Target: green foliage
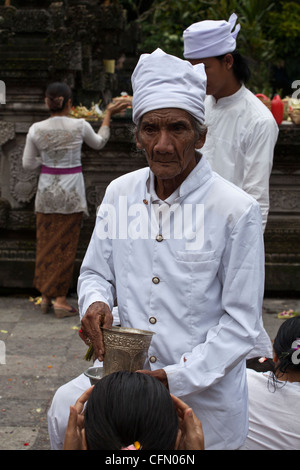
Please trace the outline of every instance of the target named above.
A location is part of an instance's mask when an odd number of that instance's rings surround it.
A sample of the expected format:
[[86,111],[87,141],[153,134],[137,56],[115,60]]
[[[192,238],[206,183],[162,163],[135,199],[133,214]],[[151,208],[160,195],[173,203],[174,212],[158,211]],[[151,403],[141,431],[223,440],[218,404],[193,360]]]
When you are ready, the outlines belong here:
[[287,76],[287,78],[291,83],[300,79],[300,6],[298,2],[294,1],[280,1],[277,9],[269,14],[270,34],[274,40],[275,57],[275,61],[278,66],[285,69]]
[[169,53],[183,58],[183,44],[182,35],[184,30],[192,23],[208,19],[227,19],[234,11],[237,15],[241,28],[237,42],[239,51],[248,58],[252,74],[252,78],[248,86],[255,93],[261,92],[270,95],[272,91],[272,66],[278,64],[283,58],[294,79],[300,78],[300,49],[299,45],[300,33],[300,6],[297,1],[253,0],[158,0],[118,0],[128,11],[130,17],[137,21],[141,29],[141,42],[139,46],[139,53],[150,52],[159,47]]
[[300,35],[300,4],[293,1],[289,2],[281,2],[282,8],[280,12],[276,11],[270,13],[269,20],[272,25],[272,34],[276,41],[276,46],[275,46],[278,57],[283,58],[288,54],[293,54],[296,59],[296,56],[300,57],[300,49],[299,45]]

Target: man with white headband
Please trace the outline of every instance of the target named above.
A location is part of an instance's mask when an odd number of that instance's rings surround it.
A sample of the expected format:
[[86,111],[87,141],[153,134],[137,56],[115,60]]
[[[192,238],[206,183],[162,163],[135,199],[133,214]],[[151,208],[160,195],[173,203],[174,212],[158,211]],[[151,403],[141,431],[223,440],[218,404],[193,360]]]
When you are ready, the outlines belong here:
[[[193,409],[203,426],[206,449],[236,449],[244,443],[248,429],[245,355],[254,347],[259,332],[264,280],[264,251],[260,206],[253,198],[212,171],[201,150],[205,139],[204,106],[206,87],[206,75],[202,64],[193,67],[190,63],[169,55],[159,49],[150,54],[142,55],[132,76],[133,96],[133,120],[137,126],[136,139],[138,148],[144,151],[149,166],[122,176],[110,183],[98,212],[95,228],[82,265],[78,285],[78,293],[83,339],[92,341],[98,360],[105,358],[100,325],[109,329],[113,323],[113,307],[117,299],[120,326],[148,330],[154,333],[143,372],[153,375],[163,382],[173,395],[180,397]],[[49,432],[52,448],[62,447],[62,436],[68,420],[69,407],[90,384],[83,374],[57,391],[49,412]]]
[[278,135],[278,127],[271,113],[252,92],[248,90],[245,86],[250,76],[250,71],[245,60],[236,49],[236,40],[241,26],[236,24],[237,16],[233,13],[228,21],[222,20],[217,21],[207,20],[193,24],[183,32],[184,48],[184,57],[194,64],[203,63],[206,69],[207,77],[207,98],[205,102],[205,121],[208,128],[208,132],[203,152],[211,165],[212,169],[250,194],[259,202],[262,212],[263,230],[265,230],[269,209],[269,180],[273,162],[274,149]]

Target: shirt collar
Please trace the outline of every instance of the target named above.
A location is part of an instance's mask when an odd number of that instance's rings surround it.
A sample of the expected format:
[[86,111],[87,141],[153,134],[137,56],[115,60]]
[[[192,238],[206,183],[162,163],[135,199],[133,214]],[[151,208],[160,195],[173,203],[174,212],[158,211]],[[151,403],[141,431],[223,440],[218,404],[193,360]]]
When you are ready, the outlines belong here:
[[219,107],[226,106],[231,103],[233,103],[237,101],[241,98],[244,93],[245,89],[245,85],[243,83],[241,87],[237,92],[236,92],[233,94],[232,95],[221,98],[216,101],[216,100],[211,94],[209,97],[211,100],[214,106],[215,106]]
[[166,203],[170,205],[174,203],[177,199],[185,196],[196,189],[200,188],[202,185],[212,177],[212,172],[211,168],[203,154],[195,167],[179,187],[164,201],[159,198],[156,193],[155,188],[155,176],[149,168],[149,174],[148,178],[146,182],[146,188],[148,195],[149,200],[153,203],[160,203],[158,204]]
[[149,175],[148,182],[147,180],[148,190],[150,197],[151,203],[156,203],[161,204],[166,203],[170,205],[172,205],[174,202],[179,196],[179,188],[176,189],[167,199],[163,200],[160,199],[157,195],[155,189],[155,176],[151,170],[150,169]]

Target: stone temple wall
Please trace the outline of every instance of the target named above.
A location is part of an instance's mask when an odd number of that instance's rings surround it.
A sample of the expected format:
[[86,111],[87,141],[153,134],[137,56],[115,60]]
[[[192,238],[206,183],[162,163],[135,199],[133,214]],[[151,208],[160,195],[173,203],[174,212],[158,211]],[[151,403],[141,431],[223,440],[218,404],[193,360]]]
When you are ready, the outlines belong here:
[[280,292],[299,295],[300,291],[300,126],[289,123],[283,123],[280,127],[280,132],[276,146],[272,171],[270,181],[270,211],[265,233],[266,271],[266,291],[272,293]]
[[[74,104],[90,105],[101,101],[103,107],[122,91],[130,92],[130,77],[137,60],[136,48],[138,43],[139,31],[135,24],[127,25],[126,13],[112,1],[90,0],[70,0],[60,1],[38,0],[11,0],[11,6],[0,5],[0,80],[5,86],[5,104],[0,104],[0,287],[31,288],[35,255],[35,227],[34,200],[38,176],[35,172],[24,171],[21,162],[27,131],[34,122],[46,119],[49,115],[44,103],[44,95],[47,85],[54,81],[66,81],[73,90]],[[90,213],[90,218],[84,221],[77,265],[79,265],[93,225],[96,207],[107,183],[110,179],[145,163],[135,156],[131,157],[132,137],[126,137],[128,130],[121,120],[113,123],[111,139],[104,151],[91,153],[89,148],[83,148],[83,162]],[[112,73],[107,71],[104,61],[113,61],[115,69]],[[95,125],[96,131],[100,124]]]
[[[43,102],[45,88],[51,81],[64,80],[73,88],[75,102],[89,105],[100,100],[105,104],[124,90],[130,93],[130,76],[137,60],[138,29],[126,24],[126,14],[112,2],[93,0],[72,0],[61,2],[29,0],[25,2],[15,0],[12,7],[0,6],[0,79],[6,84],[6,104],[0,104],[0,288],[31,288],[35,261],[35,227],[34,200],[38,176],[35,172],[23,171],[21,160],[27,132],[31,124],[49,117]],[[284,123],[280,127],[280,132],[275,151],[274,162],[270,183],[270,212],[265,234],[266,264],[266,294],[300,295],[300,126]],[[83,145],[83,169],[90,215],[83,223],[77,255],[72,289],[76,288],[78,271],[94,225],[96,210],[103,196],[107,184],[116,177],[147,165],[144,157],[136,152],[130,118],[115,117],[112,123],[110,140],[103,150],[97,152]],[[104,59],[116,61],[115,73],[106,73]],[[96,131],[100,124],[93,124]]]

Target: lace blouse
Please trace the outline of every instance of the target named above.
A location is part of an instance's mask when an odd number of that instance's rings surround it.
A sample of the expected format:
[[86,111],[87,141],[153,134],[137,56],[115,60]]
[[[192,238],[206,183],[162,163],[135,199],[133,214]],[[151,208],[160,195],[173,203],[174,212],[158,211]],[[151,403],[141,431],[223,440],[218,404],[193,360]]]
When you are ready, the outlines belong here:
[[75,119],[63,116],[56,116],[34,124],[30,127],[27,137],[22,160],[24,169],[41,169],[35,201],[35,211],[43,213],[61,213],[66,214],[78,212],[83,212],[88,215],[84,180],[81,168],[81,149],[83,141],[93,149],[100,149],[104,147],[110,136],[110,130],[108,126],[104,126],[96,133],[88,122],[83,119]]

